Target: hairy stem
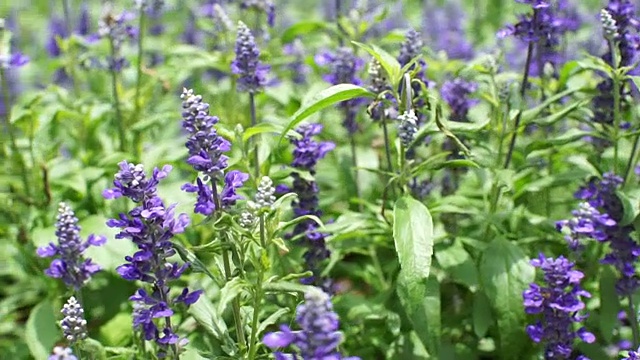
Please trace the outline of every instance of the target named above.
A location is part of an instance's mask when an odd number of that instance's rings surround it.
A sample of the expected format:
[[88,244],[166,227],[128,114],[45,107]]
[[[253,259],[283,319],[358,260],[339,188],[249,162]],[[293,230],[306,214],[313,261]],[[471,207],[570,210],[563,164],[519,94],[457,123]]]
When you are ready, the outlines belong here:
[[[511,162],[514,149],[520,124],[523,111],[524,111],[526,90],[528,86],[530,70],[530,65],[531,65],[534,43],[530,41],[528,44],[526,59],[520,90],[520,99],[521,103],[519,112],[516,116],[513,132],[506,157],[504,165],[505,169],[509,168]],[[537,21],[538,11],[534,9],[533,17],[533,21],[534,25]]]
[[113,38],[109,36],[109,41],[112,60],[111,69],[110,69],[112,84],[113,104],[115,109],[116,115],[116,123],[118,128],[118,132],[120,139],[120,151],[125,152],[127,147],[126,144],[126,131],[123,117],[121,112],[119,95],[118,88],[118,72],[115,67],[115,63],[117,54],[115,44]]
[[[239,298],[235,297],[232,303],[232,307],[235,326],[239,344],[241,348],[246,347],[246,340],[244,334],[244,330],[240,313],[240,305]],[[222,252],[224,275],[227,282],[231,280],[231,272],[229,248],[226,246],[230,245],[225,233],[221,238],[223,243]],[[212,194],[215,207],[215,212],[218,213],[221,209],[221,203],[217,191],[217,186],[215,181],[212,177],[211,182]]]
[[30,194],[29,182],[26,165],[17,145],[16,135],[13,127],[11,123],[11,107],[12,109],[9,85],[5,70],[0,65],[0,82],[2,89],[3,100],[5,109],[5,123],[6,131],[9,137],[12,156],[17,161],[20,168],[21,178],[24,187],[23,191],[27,194]]
[[[140,97],[141,97],[142,79],[142,71],[144,59],[144,36],[145,32],[144,30],[146,19],[146,13],[143,5],[142,7],[141,5],[139,13],[139,29],[137,43],[137,58],[136,79],[136,83],[134,103],[135,108],[134,112],[133,123],[140,121],[142,107]],[[140,147],[142,132],[137,131],[134,137],[134,141],[133,145],[136,157],[139,157],[142,151]]]
[[[255,178],[258,179],[260,175],[260,166],[258,150],[259,150],[258,142],[257,137],[260,135],[256,135],[253,139],[254,145],[254,164]],[[257,121],[255,101],[255,96],[252,90],[249,94],[250,107],[251,125],[253,127],[257,126]]]
[[[263,288],[264,270],[262,263],[262,257],[259,261],[258,275],[256,285],[253,307],[254,309],[251,329],[252,329],[249,345],[249,360],[255,359],[258,347],[257,337],[258,337],[258,322],[262,303],[263,293]],[[260,242],[261,246],[260,253],[260,257],[267,250],[266,245],[265,222],[264,214],[260,214]]]
[[610,45],[612,56],[614,73],[612,78],[613,84],[613,97],[614,101],[613,108],[613,131],[614,153],[613,173],[618,174],[619,146],[619,136],[621,119],[620,115],[621,97],[620,99],[621,86],[620,79],[617,73],[619,66],[619,50],[612,39],[610,41]]
[[629,312],[628,317],[631,325],[633,337],[633,349],[637,348],[640,344],[640,331],[638,321],[638,314],[636,313],[635,306],[633,300],[633,296],[629,293],[628,298],[629,305],[628,310]]

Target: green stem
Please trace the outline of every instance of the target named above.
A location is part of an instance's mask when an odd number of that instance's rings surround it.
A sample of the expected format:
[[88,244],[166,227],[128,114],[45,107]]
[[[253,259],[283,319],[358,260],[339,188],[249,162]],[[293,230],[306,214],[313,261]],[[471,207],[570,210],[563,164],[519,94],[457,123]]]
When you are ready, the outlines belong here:
[[121,112],[119,95],[118,88],[118,74],[115,68],[116,50],[113,38],[110,37],[109,40],[111,55],[113,63],[110,70],[112,83],[112,90],[114,106],[116,114],[116,123],[118,128],[118,132],[120,139],[120,152],[126,152],[126,131],[123,117]]
[[386,115],[383,115],[382,120],[381,118],[384,138],[385,152],[387,164],[387,168],[388,172],[392,173],[393,171],[393,166],[392,162],[390,146],[390,142],[387,123],[387,119]]
[[[504,165],[504,169],[508,169],[511,161],[518,133],[523,111],[524,111],[525,100],[526,90],[528,86],[528,83],[532,58],[534,43],[530,41],[528,45],[525,66],[523,76],[521,83],[520,92],[520,103],[521,101],[520,109],[516,117],[514,127],[514,131],[512,135],[507,154]],[[538,14],[538,10],[534,10],[532,23],[536,23]]]
[[258,272],[258,276],[256,284],[254,302],[253,307],[254,309],[252,323],[252,330],[249,345],[249,360],[255,359],[258,347],[257,337],[258,337],[258,322],[262,303],[263,293],[263,289],[264,269],[262,265],[262,253],[267,250],[266,244],[265,223],[264,214],[260,214],[260,240],[261,246]]
[[9,86],[5,70],[0,66],[0,80],[2,89],[3,99],[5,106],[5,123],[6,131],[9,137],[12,155],[17,161],[20,167],[21,179],[24,187],[23,191],[27,194],[30,194],[29,183],[26,164],[19,151],[17,144],[16,135],[13,127],[11,123],[11,111],[12,107],[10,97]]
[[640,331],[638,321],[638,315],[635,310],[635,306],[633,301],[633,297],[630,293],[628,296],[629,307],[628,311],[629,311],[628,317],[631,325],[633,337],[633,349],[637,348],[640,344]]
[[[351,155],[354,168],[354,176],[355,194],[358,199],[360,199],[361,195],[359,181],[359,177],[358,164],[356,146],[355,137],[352,133],[350,136],[350,143]],[[362,203],[359,202],[358,205],[359,209],[362,210]]]
[[385,277],[385,274],[382,268],[380,261],[379,261],[376,249],[374,246],[369,246],[369,252],[370,256],[372,259],[373,265],[379,279],[382,285],[385,290],[389,288],[389,286]]
[[[260,166],[258,150],[259,150],[257,137],[260,135],[256,135],[253,140],[254,144],[254,164],[255,178],[258,179],[260,175]],[[254,92],[250,91],[249,94],[251,125],[254,128],[257,124],[257,119],[255,101],[255,97]]]
[[[138,60],[137,62],[136,85],[134,103],[135,108],[133,122],[134,124],[140,121],[142,106],[140,99],[141,95],[142,81],[142,71],[144,59],[144,41],[146,14],[144,6],[141,6],[139,13],[139,23],[138,25],[139,29],[137,43],[137,56]],[[137,156],[138,158],[142,151],[140,145],[142,134],[139,130],[135,133],[133,146]]]
[[615,174],[618,174],[619,147],[619,140],[620,124],[621,120],[620,115],[620,102],[621,104],[620,94],[621,86],[619,77],[617,72],[619,65],[619,51],[613,40],[610,40],[610,46],[613,59],[613,69],[614,73],[612,78],[613,84],[613,97],[614,101],[613,110],[613,130],[614,152],[614,157],[613,170]]
[[[232,303],[232,307],[235,326],[239,344],[242,349],[246,346],[246,340],[244,334],[244,330],[240,313],[240,305],[238,297],[235,297]],[[227,246],[229,243],[225,233],[222,237],[222,252],[224,275],[227,282],[231,280],[231,276],[230,255]],[[216,214],[221,208],[221,203],[217,191],[217,186],[214,178],[212,179],[211,184],[213,198]]]
[[640,134],[639,134],[635,136],[634,141],[632,148],[631,153],[629,157],[624,176],[624,183],[625,187],[627,185],[629,181],[628,181],[632,171],[631,170],[635,161],[637,151],[638,147],[640,144]]

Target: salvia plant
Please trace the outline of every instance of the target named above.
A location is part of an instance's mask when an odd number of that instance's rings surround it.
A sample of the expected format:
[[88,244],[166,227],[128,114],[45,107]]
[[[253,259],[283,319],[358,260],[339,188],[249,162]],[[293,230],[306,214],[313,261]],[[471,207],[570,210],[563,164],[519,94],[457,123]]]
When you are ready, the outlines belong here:
[[0,359],[75,360],[238,359],[242,360],[469,359],[533,360],[640,359],[640,5],[632,0],[454,0],[449,1],[137,0],[0,1]]

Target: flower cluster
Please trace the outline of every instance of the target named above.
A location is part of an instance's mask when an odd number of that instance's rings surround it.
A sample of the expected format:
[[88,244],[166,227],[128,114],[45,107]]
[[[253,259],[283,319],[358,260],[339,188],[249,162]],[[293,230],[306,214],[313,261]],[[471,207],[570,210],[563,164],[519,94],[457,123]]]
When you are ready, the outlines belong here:
[[283,49],[284,54],[292,57],[294,59],[287,65],[290,71],[292,76],[292,81],[296,84],[302,84],[306,83],[306,77],[310,70],[309,66],[305,64],[305,51],[304,46],[302,42],[298,37],[293,42],[285,45]]
[[267,22],[270,27],[273,27],[275,24],[275,16],[276,14],[274,1],[270,0],[242,0],[240,4],[241,9],[254,9],[259,12],[265,13],[267,16]]
[[448,1],[444,7],[430,8],[425,11],[425,29],[427,38],[435,50],[440,51],[444,51],[450,59],[458,59],[467,60],[471,59],[474,55],[473,45],[468,40],[465,34],[464,25],[465,17],[459,1]]
[[267,76],[270,69],[268,65],[262,64],[259,59],[260,51],[250,30],[241,20],[238,24],[237,37],[235,47],[235,58],[231,65],[232,72],[239,76],[238,83],[238,91],[245,92],[256,92],[263,88],[267,83]]
[[295,348],[295,353],[286,354],[281,352],[274,353],[276,360],[297,359],[324,359],[347,360],[359,360],[359,357],[346,357],[339,353],[337,349],[343,338],[343,334],[339,330],[339,319],[333,308],[329,295],[317,289],[311,289],[305,295],[305,303],[298,306],[296,320],[301,330],[292,330],[288,325],[280,325],[280,331],[266,334],[262,342],[270,348],[274,349],[287,347],[291,346]]
[[442,97],[452,110],[450,119],[453,121],[468,122],[467,115],[470,108],[480,101],[476,99],[470,99],[469,96],[470,95],[477,90],[477,84],[466,81],[460,78],[457,78],[451,81],[447,81],[442,85],[441,92]]
[[[333,85],[342,84],[348,84],[361,85],[362,81],[356,74],[364,67],[364,61],[355,54],[351,48],[347,47],[341,47],[335,53],[327,51],[322,52],[315,56],[316,63],[320,66],[328,67],[329,71],[327,74],[323,75],[323,79],[327,82]],[[363,101],[360,99],[353,99],[341,102],[339,106],[343,113],[343,125],[350,135],[354,134],[358,129],[356,118],[359,106]]]
[[[178,296],[170,297],[169,281],[178,279],[188,266],[170,262],[169,258],[176,253],[170,240],[176,234],[182,233],[190,221],[186,214],[175,215],[175,204],[166,207],[157,194],[157,187],[160,181],[167,176],[171,169],[167,164],[161,169],[155,168],[150,178],[146,176],[142,164],[135,165],[124,161],[119,163],[120,171],[115,175],[114,188],[105,190],[103,194],[106,199],[113,199],[125,196],[138,205],[126,214],[120,213],[119,218],[108,220],[107,226],[122,229],[116,236],[117,239],[130,239],[139,249],[134,255],[124,257],[127,262],[116,269],[123,278],[130,281],[139,281],[149,284],[153,290],[149,292],[142,288],[129,298],[134,302],[133,322],[134,328],[140,331],[146,340],[156,340],[162,355],[168,351],[168,347],[177,344],[179,340],[170,321],[175,305],[181,303],[188,306],[196,302],[201,294],[201,290],[190,292],[186,287]],[[154,319],[165,318],[164,325],[160,327]]]
[[640,245],[630,236],[634,229],[632,225],[620,225],[624,215],[622,203],[615,192],[622,183],[622,179],[612,173],[605,173],[601,179],[593,179],[575,194],[576,198],[586,201],[600,212],[600,220],[606,213],[609,219],[606,226],[598,227],[594,231],[586,236],[602,242],[608,242],[611,252],[603,258],[602,263],[612,265],[618,270],[620,277],[617,282],[616,289],[620,295],[626,295],[632,293],[640,287],[640,279],[636,273],[635,268],[636,261],[640,255]]
[[[192,165],[195,170],[204,174],[204,178],[198,177],[195,184],[188,183],[182,186],[182,190],[189,192],[197,193],[198,197],[194,212],[209,216],[216,210],[234,205],[236,201],[242,198],[235,192],[248,179],[248,175],[236,170],[228,172],[225,177],[223,172],[227,167],[228,157],[222,153],[231,150],[231,144],[225,139],[217,134],[215,126],[219,121],[217,117],[209,114],[210,105],[202,100],[202,96],[194,94],[193,90],[184,89],[181,96],[183,109],[182,116],[182,128],[188,132],[188,138],[185,145],[189,151],[188,164]],[[217,182],[224,177],[224,184],[222,191],[218,195]],[[205,184],[208,178],[210,185]]]
[[59,346],[55,346],[53,350],[53,354],[48,357],[48,360],[78,360],[78,359],[73,353],[71,348],[64,348]]
[[629,351],[627,355],[628,356],[621,359],[623,360],[640,360],[640,348],[639,348],[635,351]]
[[76,301],[75,297],[70,297],[61,311],[64,316],[60,323],[65,339],[71,344],[75,343],[76,341],[85,339],[87,336],[87,331],[86,326],[87,322],[84,317],[84,310],[81,304]]
[[121,56],[122,46],[126,40],[136,38],[138,34],[138,29],[128,23],[135,18],[135,14],[128,12],[124,12],[116,15],[108,13],[100,19],[98,31],[98,36],[101,38],[106,38],[109,40],[111,48],[111,56],[108,60],[108,68],[113,71],[120,71],[128,64],[125,58]]
[[398,136],[403,146],[406,148],[409,146],[414,139],[417,132],[417,118],[413,110],[409,110],[411,111],[406,111],[398,117]]
[[407,65],[410,61],[419,56],[422,52],[424,47],[424,43],[422,37],[420,33],[414,29],[410,29],[405,35],[405,39],[402,43],[398,60],[401,66]]
[[[535,283],[530,284],[529,288],[523,292],[523,300],[526,313],[541,315],[541,319],[534,324],[527,326],[526,330],[530,338],[537,343],[545,343],[545,359],[567,359],[571,356],[574,340],[578,338],[585,342],[590,343],[595,342],[595,336],[583,327],[577,331],[573,330],[574,323],[580,323],[586,316],[578,313],[586,307],[581,297],[590,297],[590,293],[582,289],[579,284],[584,276],[582,272],[573,269],[574,265],[565,258],[561,256],[556,259],[546,258],[540,253],[539,258],[531,260],[531,264],[544,272],[544,281],[547,286],[541,286]],[[579,359],[587,360],[583,355]]]
[[605,213],[603,214],[587,202],[582,202],[577,210],[572,211],[573,218],[567,220],[563,220],[556,222],[556,229],[561,232],[563,228],[569,229],[569,233],[565,237],[570,249],[575,251],[580,250],[583,246],[580,239],[587,238],[591,238],[600,241],[604,241],[608,239],[607,228],[614,227],[617,223]]
[[78,223],[78,219],[72,209],[65,203],[59,203],[55,234],[58,240],[57,245],[52,242],[45,246],[37,249],[37,254],[41,257],[57,257],[51,263],[45,274],[53,278],[61,278],[66,285],[78,290],[89,281],[92,275],[100,270],[100,266],[92,262],[92,259],[85,259],[83,254],[88,247],[102,245],[106,242],[106,238],[102,236],[90,235],[84,242],[79,235],[81,229]]
[[[327,153],[335,148],[335,143],[315,141],[312,137],[319,134],[323,126],[319,124],[309,124],[301,126],[296,130],[301,137],[300,139],[292,138],[291,142],[294,146],[292,167],[303,171],[307,171],[314,176],[317,162],[324,157]],[[304,280],[305,283],[314,284],[331,287],[327,284],[323,284],[324,280],[320,278],[320,262],[328,258],[330,254],[326,247],[325,240],[326,235],[317,230],[317,225],[313,220],[307,219],[298,223],[289,238],[302,237],[302,243],[307,246],[307,251],[304,255],[308,269],[315,273],[312,277]],[[278,192],[292,191],[299,197],[293,204],[293,209],[295,216],[313,215],[318,217],[322,215],[318,203],[318,186],[316,182],[309,180],[295,172],[292,174],[293,180],[293,188],[289,189],[279,185]]]
[[531,58],[536,60],[530,63],[529,73],[534,76],[538,76],[542,74],[545,64],[551,64],[555,70],[563,59],[558,49],[561,42],[562,36],[568,32],[577,30],[576,18],[566,9],[568,5],[561,2],[554,4],[547,0],[516,0],[519,2],[527,4],[532,7],[532,14],[529,16],[521,16],[519,22],[514,25],[509,25],[498,32],[498,38],[504,38],[510,36],[514,36],[521,40],[524,44],[534,43],[534,54]]

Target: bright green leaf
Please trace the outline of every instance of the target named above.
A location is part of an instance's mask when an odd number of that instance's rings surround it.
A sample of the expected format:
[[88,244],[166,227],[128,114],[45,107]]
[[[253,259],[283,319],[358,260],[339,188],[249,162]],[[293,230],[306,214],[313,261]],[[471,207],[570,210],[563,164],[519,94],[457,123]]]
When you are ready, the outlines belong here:
[[33,357],[37,360],[46,360],[51,352],[54,346],[61,336],[61,332],[57,325],[56,313],[50,300],[47,299],[40,303],[32,309],[26,324],[25,336],[26,342],[30,350]]

